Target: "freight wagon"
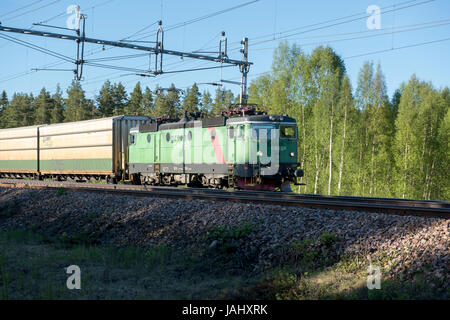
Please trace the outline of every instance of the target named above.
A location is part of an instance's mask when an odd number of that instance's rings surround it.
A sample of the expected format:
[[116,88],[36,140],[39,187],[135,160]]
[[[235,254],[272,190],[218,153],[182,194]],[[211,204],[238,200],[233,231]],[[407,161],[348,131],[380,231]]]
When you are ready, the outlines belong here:
[[52,178],[58,180],[70,178],[75,180],[104,179],[113,182],[127,178],[128,148],[129,129],[148,122],[149,118],[144,116],[117,116],[115,117],[68,123],[35,126],[22,128],[6,129],[0,130],[0,176],[20,178],[27,177],[42,178]]

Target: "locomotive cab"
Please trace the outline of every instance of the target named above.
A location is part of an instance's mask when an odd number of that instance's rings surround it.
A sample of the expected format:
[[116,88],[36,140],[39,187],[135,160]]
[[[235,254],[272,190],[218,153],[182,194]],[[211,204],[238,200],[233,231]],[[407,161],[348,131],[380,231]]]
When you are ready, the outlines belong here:
[[234,167],[234,173],[237,180],[237,187],[242,189],[261,190],[275,190],[277,187],[284,191],[290,191],[290,183],[299,184],[298,179],[303,176],[303,171],[298,169],[297,156],[297,127],[295,119],[285,116],[254,115],[245,117],[235,118],[228,119],[227,123],[228,129],[228,133],[234,131],[236,127],[245,127],[244,133],[247,133],[241,144],[235,144],[236,152],[236,157],[232,159]]

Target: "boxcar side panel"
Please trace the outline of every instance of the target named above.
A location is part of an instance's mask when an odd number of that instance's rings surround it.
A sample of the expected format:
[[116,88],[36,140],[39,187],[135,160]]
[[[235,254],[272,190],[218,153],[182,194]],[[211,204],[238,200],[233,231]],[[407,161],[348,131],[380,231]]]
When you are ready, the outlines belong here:
[[38,157],[37,142],[38,126],[33,126],[31,127],[4,129],[0,130],[0,172],[29,173],[37,173],[37,155]]
[[96,173],[112,173],[112,118],[101,119],[51,125],[41,128],[40,133],[40,170],[42,174],[51,173],[77,173],[81,174]]

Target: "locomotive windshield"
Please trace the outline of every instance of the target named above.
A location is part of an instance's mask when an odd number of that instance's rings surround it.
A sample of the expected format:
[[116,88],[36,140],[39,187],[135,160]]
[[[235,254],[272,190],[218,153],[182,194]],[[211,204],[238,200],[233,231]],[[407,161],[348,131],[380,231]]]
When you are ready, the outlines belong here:
[[258,140],[270,140],[272,137],[272,131],[274,128],[274,126],[272,125],[253,125],[251,130],[252,138]]
[[296,137],[296,126],[290,125],[281,125],[280,128],[280,137],[282,138],[295,139]]

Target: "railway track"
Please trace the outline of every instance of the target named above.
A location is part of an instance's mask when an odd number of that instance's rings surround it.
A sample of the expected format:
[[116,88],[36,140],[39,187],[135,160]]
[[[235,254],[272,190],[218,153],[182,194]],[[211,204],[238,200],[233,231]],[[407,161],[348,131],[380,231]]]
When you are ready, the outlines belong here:
[[102,192],[138,196],[151,196],[177,198],[201,199],[222,201],[251,202],[295,206],[300,206],[313,208],[351,210],[371,212],[379,212],[392,214],[450,218],[450,201],[439,201],[404,199],[340,196],[330,196],[288,193],[279,193],[259,191],[236,191],[190,188],[180,188],[153,186],[116,185],[89,183],[62,182],[46,181],[0,179],[0,187],[19,188],[53,189],[64,188],[69,190],[80,191]]

